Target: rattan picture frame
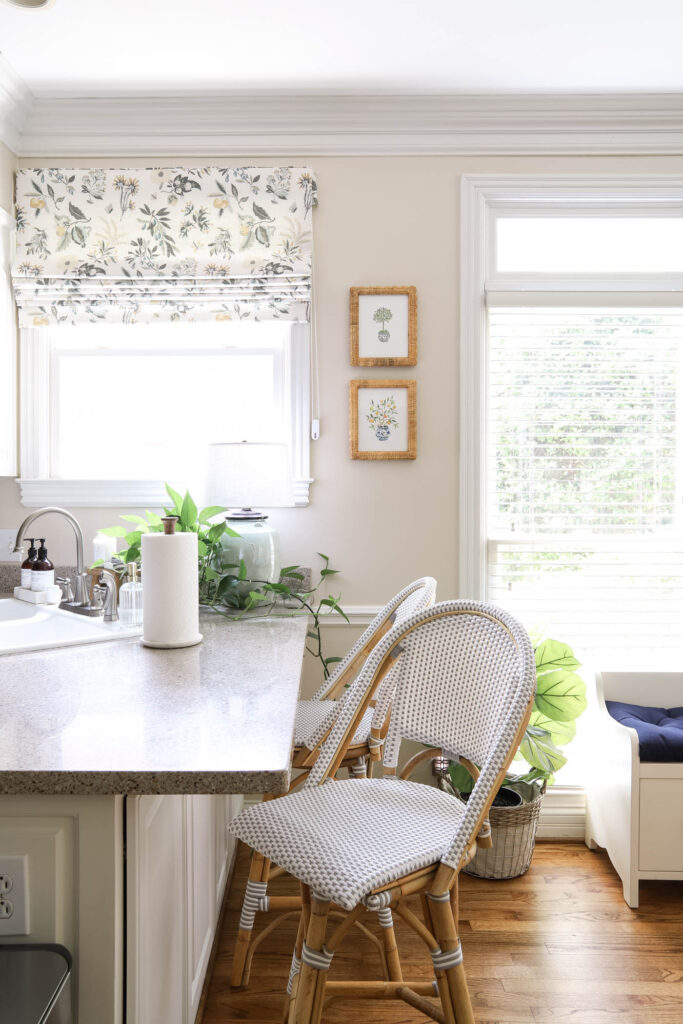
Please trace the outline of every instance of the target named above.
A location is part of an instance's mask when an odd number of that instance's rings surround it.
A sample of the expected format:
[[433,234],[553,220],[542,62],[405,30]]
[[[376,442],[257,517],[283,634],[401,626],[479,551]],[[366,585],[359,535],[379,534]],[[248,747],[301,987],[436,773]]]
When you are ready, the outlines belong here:
[[356,379],[349,382],[350,448],[350,457],[354,460],[414,460],[417,456],[416,401],[416,380],[376,379]]
[[[415,286],[397,286],[393,287],[351,287],[350,292],[350,361],[352,366],[413,366],[417,364],[417,290]],[[388,314],[383,320],[381,313]]]

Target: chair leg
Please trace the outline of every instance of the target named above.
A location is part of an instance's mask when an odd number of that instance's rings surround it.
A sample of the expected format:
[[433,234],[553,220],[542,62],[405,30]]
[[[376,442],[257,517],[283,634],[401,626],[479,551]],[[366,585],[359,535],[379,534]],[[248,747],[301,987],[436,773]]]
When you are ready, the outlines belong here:
[[382,929],[382,933],[384,948],[390,981],[402,981],[403,977],[400,959],[395,934],[393,920],[393,916],[390,908],[386,907],[377,912],[378,920]]
[[463,963],[456,923],[457,919],[457,901],[454,909],[449,893],[444,893],[442,898],[435,898],[430,894],[430,911],[434,926],[434,934],[441,951],[438,957],[433,956],[435,968],[443,971],[447,980],[456,1024],[475,1024]]
[[332,957],[324,945],[330,902],[311,892],[311,904],[310,919],[302,949],[302,964],[294,997],[293,1012],[289,1017],[295,1024],[319,1024],[322,1012],[326,976]]
[[297,990],[302,963],[301,959],[303,945],[310,916],[310,889],[301,883],[302,908],[298,923],[297,936],[292,959],[285,1000],[283,1005],[282,1024],[287,1024],[291,1015],[293,1021],[293,1008]]
[[230,983],[232,988],[245,987],[248,983],[248,973],[245,968],[252,939],[255,916],[257,911],[265,908],[267,899],[267,881],[271,863],[261,854],[255,851],[253,855],[243,903],[233,960]]

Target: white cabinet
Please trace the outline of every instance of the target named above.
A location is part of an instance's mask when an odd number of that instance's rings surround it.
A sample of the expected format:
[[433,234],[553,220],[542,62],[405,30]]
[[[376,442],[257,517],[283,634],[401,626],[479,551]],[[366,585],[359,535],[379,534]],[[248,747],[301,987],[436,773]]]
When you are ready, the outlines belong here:
[[193,1024],[205,978],[234,846],[225,834],[228,821],[238,812],[241,796],[144,796],[127,798],[127,1024],[148,1024],[152,1021],[162,1021],[166,1024]]

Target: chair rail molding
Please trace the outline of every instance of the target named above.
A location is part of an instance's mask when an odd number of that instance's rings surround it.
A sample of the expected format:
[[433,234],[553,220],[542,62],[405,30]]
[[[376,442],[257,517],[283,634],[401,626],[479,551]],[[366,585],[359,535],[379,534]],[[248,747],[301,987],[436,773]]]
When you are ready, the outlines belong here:
[[364,155],[455,154],[683,154],[683,94],[448,95],[225,93],[82,97],[34,96],[0,56],[0,137],[19,157],[102,156],[173,157],[209,154],[232,156]]

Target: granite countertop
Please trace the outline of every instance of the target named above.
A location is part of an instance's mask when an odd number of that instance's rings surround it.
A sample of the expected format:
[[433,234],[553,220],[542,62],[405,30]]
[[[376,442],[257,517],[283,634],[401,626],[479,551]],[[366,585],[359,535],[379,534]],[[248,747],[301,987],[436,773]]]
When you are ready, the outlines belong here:
[[144,648],[136,638],[106,643],[3,656],[0,660],[0,794],[59,794],[278,793],[289,786],[293,729],[307,625],[305,618],[266,618],[236,622],[211,612],[201,617],[202,644],[185,649],[163,650]]

